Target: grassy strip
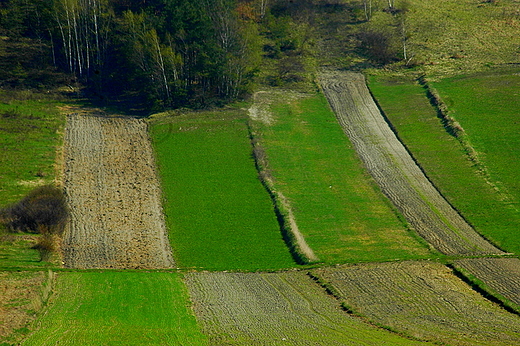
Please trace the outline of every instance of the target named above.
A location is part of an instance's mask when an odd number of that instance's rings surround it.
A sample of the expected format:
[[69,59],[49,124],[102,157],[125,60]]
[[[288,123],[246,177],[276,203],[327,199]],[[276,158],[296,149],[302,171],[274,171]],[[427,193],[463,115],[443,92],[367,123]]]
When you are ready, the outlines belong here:
[[258,173],[255,168],[247,125],[247,116],[243,110],[226,110],[160,118],[151,125],[165,199],[165,210],[170,231],[170,238],[176,262],[181,267],[217,270],[271,270],[294,267],[296,265],[284,243],[269,196],[258,179]]
[[206,345],[206,339],[200,332],[195,319],[190,310],[187,291],[179,275],[172,273],[140,272],[120,272],[108,271],[104,272],[60,273],[56,283],[56,292],[46,313],[40,317],[35,326],[37,330],[29,336],[23,345],[54,345],[58,344],[79,345]]
[[0,149],[2,153],[0,157],[0,207],[18,200],[35,186],[53,183],[56,175],[56,152],[62,145],[62,134],[65,123],[65,116],[58,109],[59,103],[47,95],[34,94],[30,92],[14,92],[0,91]]
[[269,160],[269,170],[274,178],[275,188],[288,198],[300,230],[309,245],[320,259],[326,263],[340,263],[366,261],[385,261],[397,259],[420,258],[431,256],[429,250],[408,232],[389,203],[366,173],[352,146],[338,124],[325,99],[321,94],[293,95],[286,94],[283,99],[273,94],[263,94],[262,98],[271,97],[271,100],[257,101],[270,104],[269,111],[273,122],[259,121],[254,122],[257,138],[264,149]]
[[[499,247],[508,251],[518,253],[520,249],[517,226],[520,222],[520,214],[488,180],[483,172],[481,155],[476,156],[468,152],[469,147],[466,137],[469,136],[473,145],[476,141],[463,123],[465,133],[458,131],[457,137],[449,135],[445,127],[446,119],[439,119],[439,112],[445,115],[446,111],[442,105],[439,111],[431,105],[427,97],[427,92],[420,84],[413,80],[399,77],[369,76],[371,90],[400,138],[413,155],[415,159],[434,184],[447,199],[479,233],[483,235]],[[483,126],[483,132],[495,133],[490,126]],[[438,95],[433,104],[440,104]]]
[[319,260],[300,233],[287,198],[279,191],[275,189],[273,178],[268,169],[268,160],[264,150],[259,143],[258,138],[258,134],[253,130],[250,122],[249,128],[255,162],[261,181],[268,192],[274,205],[275,211],[284,239],[296,262],[300,264],[309,264],[319,262]]

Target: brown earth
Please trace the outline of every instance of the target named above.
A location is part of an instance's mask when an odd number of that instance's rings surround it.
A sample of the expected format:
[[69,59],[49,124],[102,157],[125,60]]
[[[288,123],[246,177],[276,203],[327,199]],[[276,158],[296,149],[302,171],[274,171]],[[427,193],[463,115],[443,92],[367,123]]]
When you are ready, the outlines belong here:
[[395,263],[375,263],[326,268],[312,270],[312,274],[332,285],[338,297],[351,311],[364,317],[374,323],[419,339],[447,345],[520,345],[520,316],[509,313],[497,305],[487,300],[454,275],[450,269],[439,263],[410,261]]
[[[50,271],[48,276],[43,272],[18,272],[10,271],[8,272],[0,272],[0,344],[15,344],[19,339],[23,338],[28,331],[28,327],[32,321],[36,318],[36,314],[42,308],[44,303],[47,299],[51,289],[53,279],[53,275]],[[47,285],[43,286],[46,281]]]
[[66,195],[71,211],[71,219],[64,235],[63,246],[64,266],[74,268],[171,268],[174,264],[162,212],[160,187],[156,174],[153,152],[147,132],[147,125],[142,119],[72,114],[68,116],[65,137],[65,161],[64,184]]
[[320,74],[320,81],[326,96],[340,123],[369,171],[383,191],[402,213],[413,228],[426,240],[442,253],[449,255],[477,255],[502,254],[503,252],[495,247],[474,231],[456,211],[451,207],[430,182],[389,127],[369,92],[363,74],[351,72],[328,71]]

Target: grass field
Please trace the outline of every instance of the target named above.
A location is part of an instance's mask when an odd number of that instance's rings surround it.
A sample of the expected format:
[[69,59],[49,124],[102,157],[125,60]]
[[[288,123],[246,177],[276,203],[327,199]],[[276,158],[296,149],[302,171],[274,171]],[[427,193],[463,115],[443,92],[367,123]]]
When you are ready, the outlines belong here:
[[[443,127],[434,107],[429,104],[424,88],[411,79],[389,77],[370,77],[370,88],[401,139],[435,185],[475,228],[479,232],[507,251],[520,253],[517,228],[520,221],[519,205],[503,199],[503,194],[499,193],[487,182],[485,177],[468,157],[459,141],[448,134]],[[454,115],[459,121],[459,113],[467,114],[460,124],[465,128],[465,120],[470,117],[474,123],[472,130],[467,130],[471,143],[478,143],[477,151],[487,150],[487,146],[492,147],[488,155],[483,156],[482,160],[489,169],[493,177],[509,179],[511,186],[518,184],[514,179],[519,168],[514,157],[514,138],[519,141],[518,126],[514,124],[515,116],[511,115],[516,104],[504,100],[503,105],[508,105],[511,109],[507,111],[499,109],[492,110],[481,105],[491,102],[494,98],[492,89],[488,92],[482,87],[478,98],[479,102],[475,102],[476,89],[471,93],[461,81],[459,88],[460,94],[467,95],[481,112],[477,112],[473,117],[460,106]],[[452,82],[448,80],[440,86],[447,88],[442,90],[443,95],[449,95],[448,104],[453,104],[451,97],[462,97],[453,89],[448,89]],[[494,161],[502,162],[502,168],[493,168]],[[492,113],[494,126],[490,126],[489,118]],[[503,143],[502,148],[494,142]],[[512,89],[507,94],[515,94]],[[495,130],[503,126],[504,130]],[[478,115],[485,119],[478,120]],[[464,79],[456,78],[455,81]]]
[[290,268],[296,266],[284,242],[269,195],[259,180],[252,156],[252,149],[246,124],[247,114],[242,109],[191,114],[174,117],[163,118],[152,123],[151,130],[155,145],[165,201],[165,211],[170,232],[170,240],[177,265],[186,268],[200,268],[216,270],[250,270]]
[[61,146],[62,134],[65,122],[65,116],[56,108],[61,104],[46,95],[34,94],[30,92],[14,92],[0,91],[0,149],[2,153],[0,157],[0,167],[4,168],[0,172],[0,207],[16,201],[33,188],[40,185],[52,183],[54,179],[57,147]]
[[54,295],[52,296],[48,310],[36,321],[37,331],[30,335],[23,345],[200,345],[207,344],[205,338],[200,332],[191,310],[186,289],[179,275],[174,273],[144,272],[63,272],[58,274]]
[[432,255],[427,248],[408,231],[388,202],[365,171],[353,148],[337,122],[325,99],[321,94],[303,95],[281,99],[273,94],[271,99],[262,101],[270,104],[270,115],[266,113],[266,119],[273,118],[269,121],[256,121],[255,125],[258,129],[260,143],[265,149],[270,170],[275,182],[275,186],[290,200],[297,223],[307,242],[319,258],[326,263],[338,263],[368,261],[384,261],[396,259],[425,258]]

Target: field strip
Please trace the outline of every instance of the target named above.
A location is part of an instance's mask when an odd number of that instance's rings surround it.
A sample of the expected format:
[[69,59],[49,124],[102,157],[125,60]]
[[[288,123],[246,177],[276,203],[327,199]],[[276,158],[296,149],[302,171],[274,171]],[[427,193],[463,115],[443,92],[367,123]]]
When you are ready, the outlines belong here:
[[497,305],[485,299],[453,274],[451,270],[442,264],[425,261],[410,261],[397,263],[376,263],[317,269],[312,270],[312,274],[333,286],[341,301],[355,313],[364,316],[372,322],[423,340],[452,345],[520,345],[520,316],[509,313]]
[[196,315],[204,334],[208,335],[211,345],[368,345],[414,345],[419,343],[369,325],[341,311],[336,300],[327,294],[304,272],[295,271],[282,273],[188,273],[185,278]]
[[158,181],[156,176],[153,152],[148,138],[146,123],[142,120],[126,118],[111,118],[73,114],[68,117],[65,138],[65,162],[64,185],[71,212],[71,219],[64,235],[63,248],[65,266],[73,268],[168,268],[174,266],[161,206],[161,195]]
[[368,170],[386,194],[399,209],[417,232],[438,250],[447,255],[468,255],[501,254],[502,252],[476,233],[454,209],[446,201],[433,186],[416,164],[385,121],[369,92],[363,76],[359,73],[345,72],[324,72],[320,77],[321,84],[332,108],[335,112],[339,122],[352,142]]
[[487,285],[491,289],[520,307],[520,260],[517,258],[475,258],[473,259],[464,259],[455,261],[455,267],[458,269],[462,268],[463,271],[467,271]]
[[31,326],[32,331],[21,345],[125,345],[179,345],[200,346],[207,345],[206,338],[200,331],[190,306],[187,290],[180,275],[176,273],[149,271],[107,271],[58,272],[54,291],[45,310]]

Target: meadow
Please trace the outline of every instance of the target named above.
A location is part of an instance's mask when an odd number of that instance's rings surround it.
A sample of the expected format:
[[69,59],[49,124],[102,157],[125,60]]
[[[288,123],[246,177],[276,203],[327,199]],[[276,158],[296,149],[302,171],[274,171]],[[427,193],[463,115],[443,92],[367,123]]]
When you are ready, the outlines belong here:
[[57,108],[62,104],[54,99],[55,95],[49,95],[33,93],[29,91],[0,91],[0,149],[2,153],[0,157],[0,167],[5,167],[0,173],[0,207],[16,201],[33,188],[42,185],[52,183],[55,177],[56,169],[57,149],[61,146],[65,117]]
[[337,263],[371,261],[387,261],[397,259],[425,258],[433,255],[424,243],[408,230],[402,218],[389,202],[366,172],[347,137],[341,129],[323,94],[301,94],[297,96],[281,98],[272,93],[271,100],[262,100],[269,105],[269,115],[264,116],[271,121],[256,120],[253,125],[256,129],[259,144],[264,148],[268,163],[267,169],[273,177],[275,187],[281,191],[288,198],[299,228],[309,245],[324,263]]
[[189,305],[187,291],[179,274],[162,272],[122,272],[112,271],[100,272],[93,271],[89,272],[61,272],[57,274],[54,292],[47,310],[37,321],[38,329],[24,341],[23,345],[181,345],[207,345],[206,339],[200,332]]
[[151,132],[156,152],[165,202],[164,209],[174,256],[178,267],[217,270],[263,270],[289,268],[296,266],[284,241],[269,195],[259,180],[252,153],[252,149],[247,126],[247,113],[240,109],[235,109],[158,118],[151,123]]
[[[511,198],[516,198],[512,193],[510,198],[504,198],[502,191],[496,189],[493,183],[498,180],[511,182],[512,192],[517,182],[513,181],[519,166],[515,170],[514,141],[519,141],[518,132],[515,133],[514,113],[515,103],[510,99],[499,103],[495,101],[497,90],[480,84],[477,103],[475,100],[477,89],[470,90],[472,82],[479,86],[478,78],[474,83],[471,78],[461,78],[447,79],[434,85],[439,90],[449,109],[456,108],[456,112],[450,113],[466,129],[469,117],[473,125],[466,132],[470,143],[474,145],[478,153],[490,150],[488,154],[478,156],[482,164],[477,164],[467,155],[467,150],[458,139],[450,135],[443,126],[435,108],[430,104],[424,88],[411,78],[373,76],[369,78],[370,88],[397,133],[429,178],[448,200],[478,232],[482,234],[504,250],[516,253],[520,251],[517,227],[520,221],[520,212]],[[466,106],[473,103],[473,113],[461,103],[454,102],[466,95]],[[504,94],[514,95],[514,89],[504,90]],[[490,182],[482,167],[492,175]],[[460,81],[457,88],[451,86],[453,81]],[[500,104],[502,108],[492,108],[492,104]],[[508,73],[502,83],[511,78]],[[500,74],[496,74],[494,78],[501,80]],[[501,96],[508,99],[514,96]]]

